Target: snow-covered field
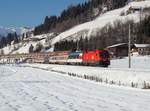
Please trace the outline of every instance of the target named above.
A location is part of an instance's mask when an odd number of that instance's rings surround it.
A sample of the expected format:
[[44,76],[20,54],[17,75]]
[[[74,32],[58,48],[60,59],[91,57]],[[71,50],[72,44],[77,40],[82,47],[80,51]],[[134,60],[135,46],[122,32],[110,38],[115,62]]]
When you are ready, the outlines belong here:
[[20,66],[26,66],[30,67],[46,69],[47,70],[69,75],[85,79],[89,79],[95,81],[109,84],[113,84],[117,85],[139,88],[150,88],[150,64],[149,66],[150,61],[150,57],[148,56],[134,56],[131,58],[132,62],[132,68],[130,69],[128,69],[128,58],[119,59],[113,60],[111,60],[111,66],[110,64],[109,68],[94,67],[80,66],[75,66],[61,65],[43,64],[23,64]]
[[[147,70],[150,71],[150,56],[140,56],[136,55],[138,56],[134,55],[136,56],[131,56],[131,69],[134,70],[132,69],[136,70],[140,70],[145,71]],[[111,66],[109,67],[114,68],[122,68],[127,69],[128,67],[128,57],[126,57],[126,58],[114,60],[111,61]]]
[[148,90],[137,89],[124,87],[111,86],[93,82],[91,81],[71,77],[57,73],[49,71],[27,67],[9,66],[5,66],[1,65],[0,68],[0,111],[150,111],[150,105],[149,107],[150,99],[150,91]]

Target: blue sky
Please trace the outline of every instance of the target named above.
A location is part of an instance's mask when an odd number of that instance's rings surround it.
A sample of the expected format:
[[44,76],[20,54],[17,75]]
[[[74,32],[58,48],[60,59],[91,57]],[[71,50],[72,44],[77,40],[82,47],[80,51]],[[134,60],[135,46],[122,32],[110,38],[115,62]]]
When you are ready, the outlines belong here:
[[0,26],[9,27],[22,27],[26,26],[33,27],[42,23],[45,17],[46,16],[55,15],[59,15],[62,10],[66,8],[70,5],[72,4],[76,4],[81,3],[86,1],[88,0],[0,0]]

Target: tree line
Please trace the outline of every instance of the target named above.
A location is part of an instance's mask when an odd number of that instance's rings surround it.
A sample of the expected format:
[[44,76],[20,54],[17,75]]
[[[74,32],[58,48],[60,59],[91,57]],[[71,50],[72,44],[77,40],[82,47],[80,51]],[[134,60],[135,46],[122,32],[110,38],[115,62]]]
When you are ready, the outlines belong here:
[[8,45],[11,45],[12,41],[13,43],[14,44],[19,43],[20,40],[19,37],[16,32],[14,33],[10,33],[5,37],[1,37],[0,40],[0,48],[2,48]]

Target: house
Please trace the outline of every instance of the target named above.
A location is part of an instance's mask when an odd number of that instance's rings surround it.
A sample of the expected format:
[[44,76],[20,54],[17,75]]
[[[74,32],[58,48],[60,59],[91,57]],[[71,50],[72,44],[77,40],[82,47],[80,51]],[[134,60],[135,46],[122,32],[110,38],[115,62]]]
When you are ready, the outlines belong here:
[[134,46],[134,50],[136,50],[137,51],[139,55],[150,55],[150,44],[134,44],[135,48]]
[[117,44],[110,46],[109,45],[106,49],[109,51],[113,58],[116,57],[123,57],[128,56],[128,43],[119,43],[121,44]]

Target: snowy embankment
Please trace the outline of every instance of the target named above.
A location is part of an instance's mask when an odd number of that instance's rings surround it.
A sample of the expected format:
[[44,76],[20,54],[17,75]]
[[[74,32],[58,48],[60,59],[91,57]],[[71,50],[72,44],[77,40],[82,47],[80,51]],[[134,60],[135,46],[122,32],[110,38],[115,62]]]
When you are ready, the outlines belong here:
[[81,79],[69,77],[55,72],[47,71],[39,69],[36,69],[29,67],[6,66],[0,65],[0,111],[150,111],[150,105],[149,107],[150,99],[150,91],[148,90],[135,89],[131,88],[120,87],[98,84],[94,82],[88,81]]
[[150,88],[150,64],[149,66],[150,61],[150,57],[133,57],[132,60],[132,64],[133,68],[129,69],[127,67],[127,58],[116,60],[112,60],[109,68],[94,67],[78,66],[59,65],[45,64],[24,64],[20,66],[27,66],[37,68],[39,68],[52,71],[57,72],[64,74],[68,74],[69,76],[73,76],[86,79],[93,80],[99,82],[103,82],[109,84],[113,84],[122,86],[128,86],[138,88]]

